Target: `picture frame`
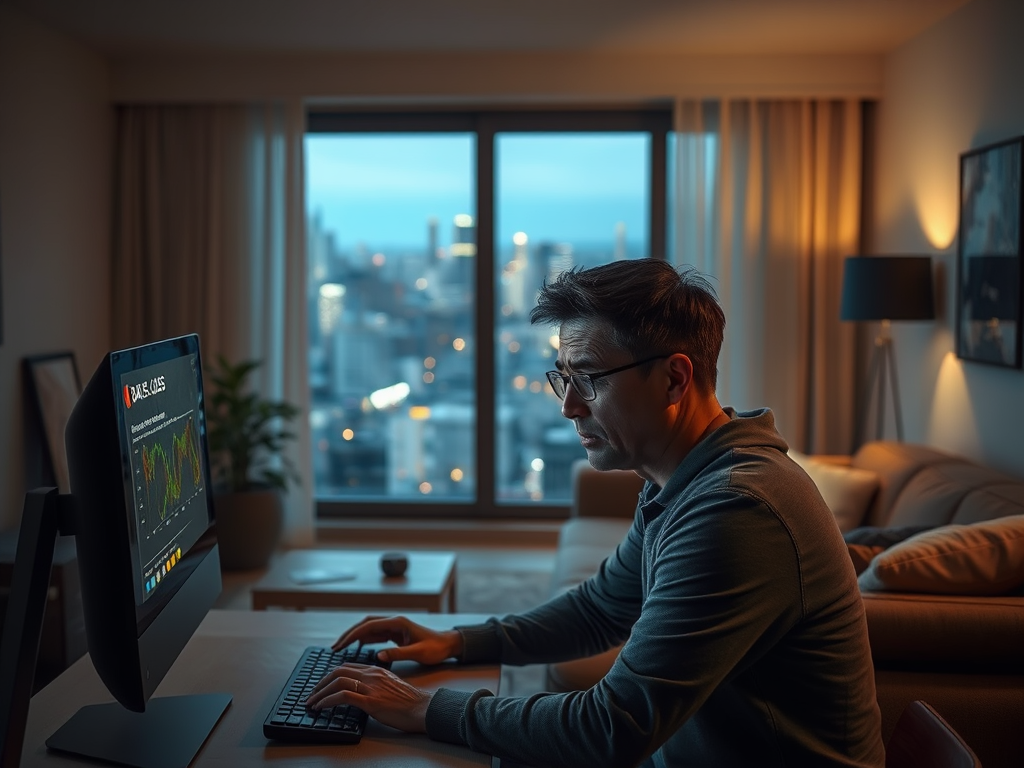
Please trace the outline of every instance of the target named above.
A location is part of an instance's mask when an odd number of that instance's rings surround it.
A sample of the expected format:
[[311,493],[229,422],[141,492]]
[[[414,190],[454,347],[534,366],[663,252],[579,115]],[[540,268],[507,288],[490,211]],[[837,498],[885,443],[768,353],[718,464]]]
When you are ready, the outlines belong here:
[[957,266],[956,337],[957,357],[967,361],[1020,369],[1022,365],[1021,322],[1022,293],[1021,288],[1021,238],[1023,205],[1022,182],[1024,175],[1024,135],[967,151],[960,155],[960,198]]
[[32,356],[23,359],[27,397],[32,400],[31,417],[26,437],[26,460],[29,471],[34,457],[36,469],[29,485],[55,485],[61,493],[69,493],[70,487],[64,443],[64,431],[69,417],[81,393],[81,385],[74,355],[70,350],[55,353]]

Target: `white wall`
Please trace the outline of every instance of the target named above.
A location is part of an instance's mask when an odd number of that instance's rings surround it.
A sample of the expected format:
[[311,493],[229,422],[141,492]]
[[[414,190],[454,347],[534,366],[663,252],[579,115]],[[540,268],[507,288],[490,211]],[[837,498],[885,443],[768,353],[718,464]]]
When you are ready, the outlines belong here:
[[1020,87],[1024,64],[1024,4],[1019,0],[975,0],[890,54],[885,63],[883,93],[879,116],[876,198],[873,215],[874,253],[932,253],[940,280],[936,284],[940,317],[934,324],[894,324],[907,441],[925,443],[975,458],[1016,475],[1024,476],[1024,372],[961,361],[955,357],[955,309],[959,154],[969,149],[1024,133],[1024,88]]
[[3,336],[0,353],[0,531],[20,522],[25,483],[23,456],[23,420],[25,404],[20,367],[22,356],[65,350],[74,351],[83,380],[89,376],[108,347],[110,335],[110,240],[113,125],[107,64],[86,49],[42,27],[10,7],[0,3],[0,280],[2,284]]

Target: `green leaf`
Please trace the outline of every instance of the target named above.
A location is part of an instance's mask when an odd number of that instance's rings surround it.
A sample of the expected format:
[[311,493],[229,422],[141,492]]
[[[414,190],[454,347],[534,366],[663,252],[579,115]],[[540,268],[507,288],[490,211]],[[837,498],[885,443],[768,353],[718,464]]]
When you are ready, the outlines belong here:
[[214,367],[205,378],[212,383],[207,399],[206,416],[211,463],[214,469],[215,483],[235,491],[244,491],[260,485],[286,490],[290,482],[301,483],[301,478],[283,452],[289,442],[298,436],[286,424],[300,414],[300,409],[291,403],[267,400],[249,389],[249,376],[262,364],[258,360],[248,360],[233,364],[222,355],[218,355]]

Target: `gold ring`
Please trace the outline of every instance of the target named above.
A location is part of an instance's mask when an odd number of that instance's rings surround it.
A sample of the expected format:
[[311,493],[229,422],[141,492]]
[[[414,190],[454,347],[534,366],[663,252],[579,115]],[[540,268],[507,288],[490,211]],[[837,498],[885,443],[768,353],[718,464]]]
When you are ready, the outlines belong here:
[[357,693],[359,692],[359,681],[355,679],[354,684],[354,692]]

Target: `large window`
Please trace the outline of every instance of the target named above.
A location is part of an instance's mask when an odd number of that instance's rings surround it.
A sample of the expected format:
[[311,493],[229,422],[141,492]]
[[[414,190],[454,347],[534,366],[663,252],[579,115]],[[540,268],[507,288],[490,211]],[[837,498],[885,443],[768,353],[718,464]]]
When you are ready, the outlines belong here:
[[391,514],[441,516],[549,516],[563,514],[570,497],[570,465],[586,455],[544,377],[557,355],[557,336],[552,328],[531,326],[528,319],[539,287],[565,269],[665,253],[666,143],[669,115],[659,111],[597,113],[311,114],[306,141],[312,415],[315,490],[320,514]]

